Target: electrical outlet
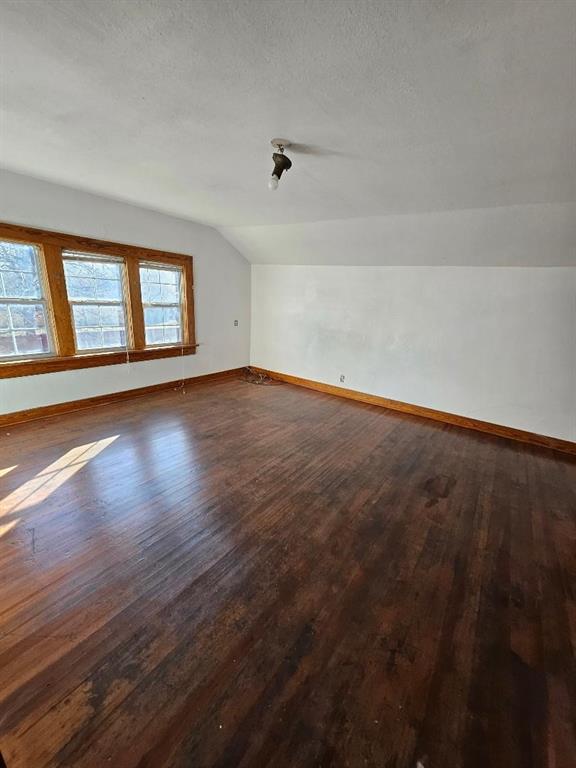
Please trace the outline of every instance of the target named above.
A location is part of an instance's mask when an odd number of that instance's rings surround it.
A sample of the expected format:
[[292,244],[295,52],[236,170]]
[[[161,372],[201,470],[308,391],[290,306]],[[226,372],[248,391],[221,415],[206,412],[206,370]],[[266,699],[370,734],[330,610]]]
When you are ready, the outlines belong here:
[[341,374],[340,377],[340,382],[343,383],[344,383],[345,379],[345,375],[343,374]]
[[237,327],[239,325],[238,320],[234,320],[234,326]]

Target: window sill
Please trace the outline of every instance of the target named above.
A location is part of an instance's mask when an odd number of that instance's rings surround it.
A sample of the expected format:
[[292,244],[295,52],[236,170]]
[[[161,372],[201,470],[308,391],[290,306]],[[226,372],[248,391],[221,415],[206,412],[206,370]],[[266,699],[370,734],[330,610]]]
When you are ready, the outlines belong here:
[[140,350],[126,350],[110,352],[99,352],[95,354],[80,354],[70,357],[45,357],[41,358],[0,362],[0,379],[22,377],[62,371],[111,365],[125,364],[128,358],[129,362],[136,362],[195,354],[197,345],[176,345],[178,346],[157,347]]

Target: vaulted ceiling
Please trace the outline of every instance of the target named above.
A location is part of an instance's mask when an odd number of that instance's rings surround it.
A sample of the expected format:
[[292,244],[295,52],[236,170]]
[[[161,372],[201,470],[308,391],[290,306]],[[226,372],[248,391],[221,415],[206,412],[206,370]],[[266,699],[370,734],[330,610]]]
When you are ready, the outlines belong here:
[[[40,1],[0,0],[0,163],[7,168],[217,226],[250,256],[254,254],[254,227],[277,225],[295,242],[310,223],[343,220],[365,232],[367,218],[519,205],[564,203],[576,200],[576,3],[571,0],[239,0]],[[279,134],[297,143],[291,155],[294,165],[273,194],[265,186],[271,170],[270,138]]]

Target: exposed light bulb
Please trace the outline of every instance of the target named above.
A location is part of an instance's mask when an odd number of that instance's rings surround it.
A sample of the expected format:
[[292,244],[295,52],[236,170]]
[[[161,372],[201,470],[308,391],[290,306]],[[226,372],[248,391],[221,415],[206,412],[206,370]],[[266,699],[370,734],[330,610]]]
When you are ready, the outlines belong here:
[[277,189],[279,181],[278,177],[274,174],[272,174],[268,183],[268,186],[269,190],[273,191]]

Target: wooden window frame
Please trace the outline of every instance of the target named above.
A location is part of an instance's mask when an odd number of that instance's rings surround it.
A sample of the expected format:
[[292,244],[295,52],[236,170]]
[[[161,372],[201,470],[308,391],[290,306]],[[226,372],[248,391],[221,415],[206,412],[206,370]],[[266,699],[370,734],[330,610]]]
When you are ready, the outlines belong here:
[[[111,257],[101,254],[85,253],[81,254],[75,251],[63,250],[62,255],[65,274],[67,261],[79,261],[83,260],[97,262],[103,261],[108,264],[114,264],[119,267],[120,281],[122,295],[120,300],[116,301],[105,299],[84,300],[76,298],[68,298],[73,329],[75,348],[78,355],[106,353],[113,351],[129,352],[131,348],[132,335],[129,328],[128,317],[129,294],[130,294],[125,257]],[[92,303],[115,305],[121,305],[124,318],[124,329],[127,347],[97,348],[78,349],[78,336],[79,328],[75,325],[74,316],[74,305],[81,305],[86,306]]]
[[[41,296],[37,298],[33,297],[10,298],[0,297],[0,303],[9,305],[14,303],[25,304],[42,304],[44,307],[46,327],[46,333],[49,350],[41,353],[33,354],[34,359],[52,359],[56,353],[56,342],[54,325],[52,319],[52,305],[47,278],[46,267],[43,251],[34,244],[25,243],[35,251],[35,264],[41,288]],[[7,358],[12,362],[24,361],[30,359],[30,355],[20,354]],[[17,242],[14,239],[9,242]]]
[[[178,269],[180,273],[179,276],[179,288],[180,298],[177,304],[181,310],[181,324],[183,329],[186,321],[184,310],[186,303],[185,295],[186,289],[186,278],[184,270],[174,265],[163,265],[158,263],[139,261],[139,268],[149,267],[158,269],[167,268]],[[153,307],[155,303],[146,302],[142,299],[141,303],[144,314],[144,337],[146,333],[145,311],[146,307]],[[172,343],[164,343],[149,344],[147,348],[159,348],[173,345]],[[172,305],[176,306],[176,302]]]
[[[195,333],[193,260],[191,256],[105,241],[0,222],[0,239],[33,245],[38,248],[39,264],[49,315],[50,328],[54,346],[54,354],[50,356],[0,360],[0,379],[87,368],[195,354],[197,347]],[[126,299],[127,349],[95,352],[76,352],[70,305],[67,294],[62,253],[65,249],[98,255],[119,257],[123,258]],[[176,266],[182,269],[182,304],[183,342],[179,344],[146,347],[139,269],[141,262]]]

